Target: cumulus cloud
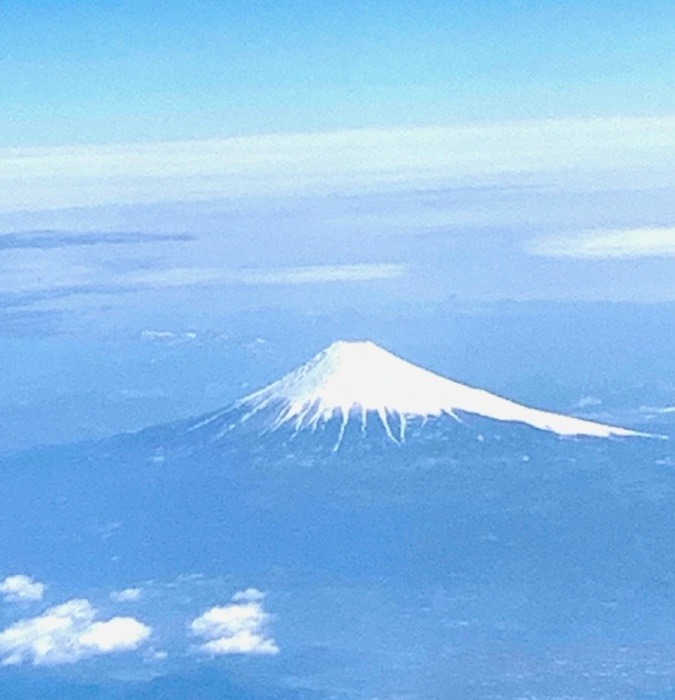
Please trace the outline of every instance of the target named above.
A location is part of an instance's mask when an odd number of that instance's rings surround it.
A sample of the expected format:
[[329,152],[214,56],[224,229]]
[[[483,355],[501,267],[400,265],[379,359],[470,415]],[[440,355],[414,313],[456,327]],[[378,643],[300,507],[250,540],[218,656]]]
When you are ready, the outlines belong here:
[[111,593],[110,598],[115,602],[135,602],[141,599],[142,593],[142,588],[138,587],[132,587]]
[[45,584],[41,583],[26,575],[19,574],[6,577],[0,584],[0,594],[5,602],[38,601],[42,599],[46,588]]
[[96,620],[97,611],[87,599],[75,599],[48,609],[40,616],[20,620],[0,633],[0,653],[3,665],[19,665],[23,663],[31,663],[35,665],[52,665],[74,663],[85,658],[136,649],[150,637],[151,628],[131,617],[117,617],[100,621]]
[[263,594],[256,589],[248,589],[235,594],[230,605],[212,608],[191,622],[190,629],[193,634],[204,641],[198,646],[199,651],[213,655],[247,654],[256,655],[275,655],[280,652],[275,640],[266,632],[270,617],[262,607]]
[[662,227],[660,228],[644,228],[617,230],[599,230],[589,231],[576,235],[559,236],[534,240],[527,245],[528,252],[534,255],[544,257],[584,259],[632,259],[652,257],[666,257],[675,256],[675,227]]

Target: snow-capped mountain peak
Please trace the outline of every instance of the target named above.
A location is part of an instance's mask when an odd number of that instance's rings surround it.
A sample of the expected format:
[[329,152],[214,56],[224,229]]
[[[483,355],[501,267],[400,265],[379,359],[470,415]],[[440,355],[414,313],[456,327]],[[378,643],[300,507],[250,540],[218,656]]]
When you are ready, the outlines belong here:
[[[338,340],[307,363],[264,388],[243,398],[236,406],[242,412],[241,423],[263,413],[269,416],[268,427],[272,431],[287,425],[297,431],[307,429],[314,430],[321,424],[337,418],[341,421],[336,447],[340,444],[349,420],[358,420],[364,434],[371,420],[378,421],[392,441],[404,442],[407,424],[411,419],[448,416],[460,420],[461,414],[471,414],[500,421],[519,423],[564,436],[587,436],[602,437],[639,435],[633,431],[528,407],[479,389],[461,384],[410,363],[369,341],[350,342]],[[199,427],[222,416],[218,413],[194,427]]]

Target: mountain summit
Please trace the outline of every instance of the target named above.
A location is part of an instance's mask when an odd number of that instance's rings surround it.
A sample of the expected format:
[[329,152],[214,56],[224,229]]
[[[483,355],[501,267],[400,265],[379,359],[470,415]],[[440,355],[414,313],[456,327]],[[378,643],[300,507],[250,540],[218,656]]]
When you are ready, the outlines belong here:
[[357,421],[364,436],[375,421],[379,430],[383,429],[390,440],[399,444],[405,440],[407,426],[411,421],[447,417],[459,422],[468,414],[503,422],[519,423],[563,436],[582,436],[603,437],[640,435],[634,431],[531,408],[479,389],[461,384],[410,363],[369,341],[349,342],[338,340],[304,365],[269,385],[243,398],[232,407],[208,416],[191,426],[192,431],[212,424],[217,430],[216,438],[222,437],[238,425],[254,422],[266,432],[288,427],[294,431],[315,430],[332,421],[340,421],[335,449],[339,448],[349,421]]

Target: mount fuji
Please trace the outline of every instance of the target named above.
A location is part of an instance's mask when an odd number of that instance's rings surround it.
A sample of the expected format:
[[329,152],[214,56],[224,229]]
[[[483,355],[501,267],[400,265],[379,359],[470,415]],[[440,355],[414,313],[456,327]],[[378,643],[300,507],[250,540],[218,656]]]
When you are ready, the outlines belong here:
[[466,427],[486,419],[503,423],[518,424],[564,437],[591,437],[600,438],[645,436],[634,431],[528,407],[484,390],[462,384],[415,365],[368,341],[337,341],[306,363],[278,380],[225,408],[197,419],[187,426],[186,432],[203,436],[208,441],[219,443],[238,430],[249,429],[261,435],[286,430],[295,436],[301,433],[318,433],[333,436],[333,451],[337,451],[347,435],[364,437],[383,433],[389,443],[402,445],[409,433],[418,433],[430,422],[447,427],[458,424]]

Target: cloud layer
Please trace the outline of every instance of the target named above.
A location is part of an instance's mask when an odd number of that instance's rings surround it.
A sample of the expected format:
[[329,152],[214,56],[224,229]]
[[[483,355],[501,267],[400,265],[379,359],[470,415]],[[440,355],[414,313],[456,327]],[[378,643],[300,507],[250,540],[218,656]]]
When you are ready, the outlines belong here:
[[150,637],[151,628],[132,617],[115,617],[102,621],[96,620],[97,611],[87,599],[74,599],[49,609],[39,616],[20,620],[0,633],[0,653],[3,665],[19,665],[27,662],[36,665],[52,665],[73,663],[85,658],[136,649]]
[[[675,178],[675,118],[532,121],[261,136],[176,143],[15,150],[0,152],[0,229],[9,232],[0,236],[0,306],[99,312],[98,308],[124,308],[130,317],[157,312],[207,316],[211,293],[215,314],[230,308],[371,304],[374,300],[442,299],[458,294],[471,299],[583,298],[657,300],[672,299],[675,291],[669,277],[645,273],[630,279],[605,271],[590,279],[582,263],[571,275],[556,280],[549,275],[547,259],[644,259],[644,265],[661,266],[659,258],[673,254],[675,230],[671,203]],[[63,314],[64,323],[77,323],[77,314]],[[343,298],[333,286],[350,285]],[[131,301],[130,292],[151,292]]]
[[597,173],[620,172],[620,179],[645,179],[645,171],[669,184],[675,147],[675,121],[672,117],[545,120],[416,128],[364,129],[333,132],[255,136],[194,141],[122,145],[18,149],[0,150],[0,212],[140,203],[358,192],[370,189],[398,190],[411,186],[426,187],[443,182],[481,180],[495,176],[551,173],[557,171],[578,180],[580,173],[593,176],[595,187],[608,186],[608,178],[600,178]]

